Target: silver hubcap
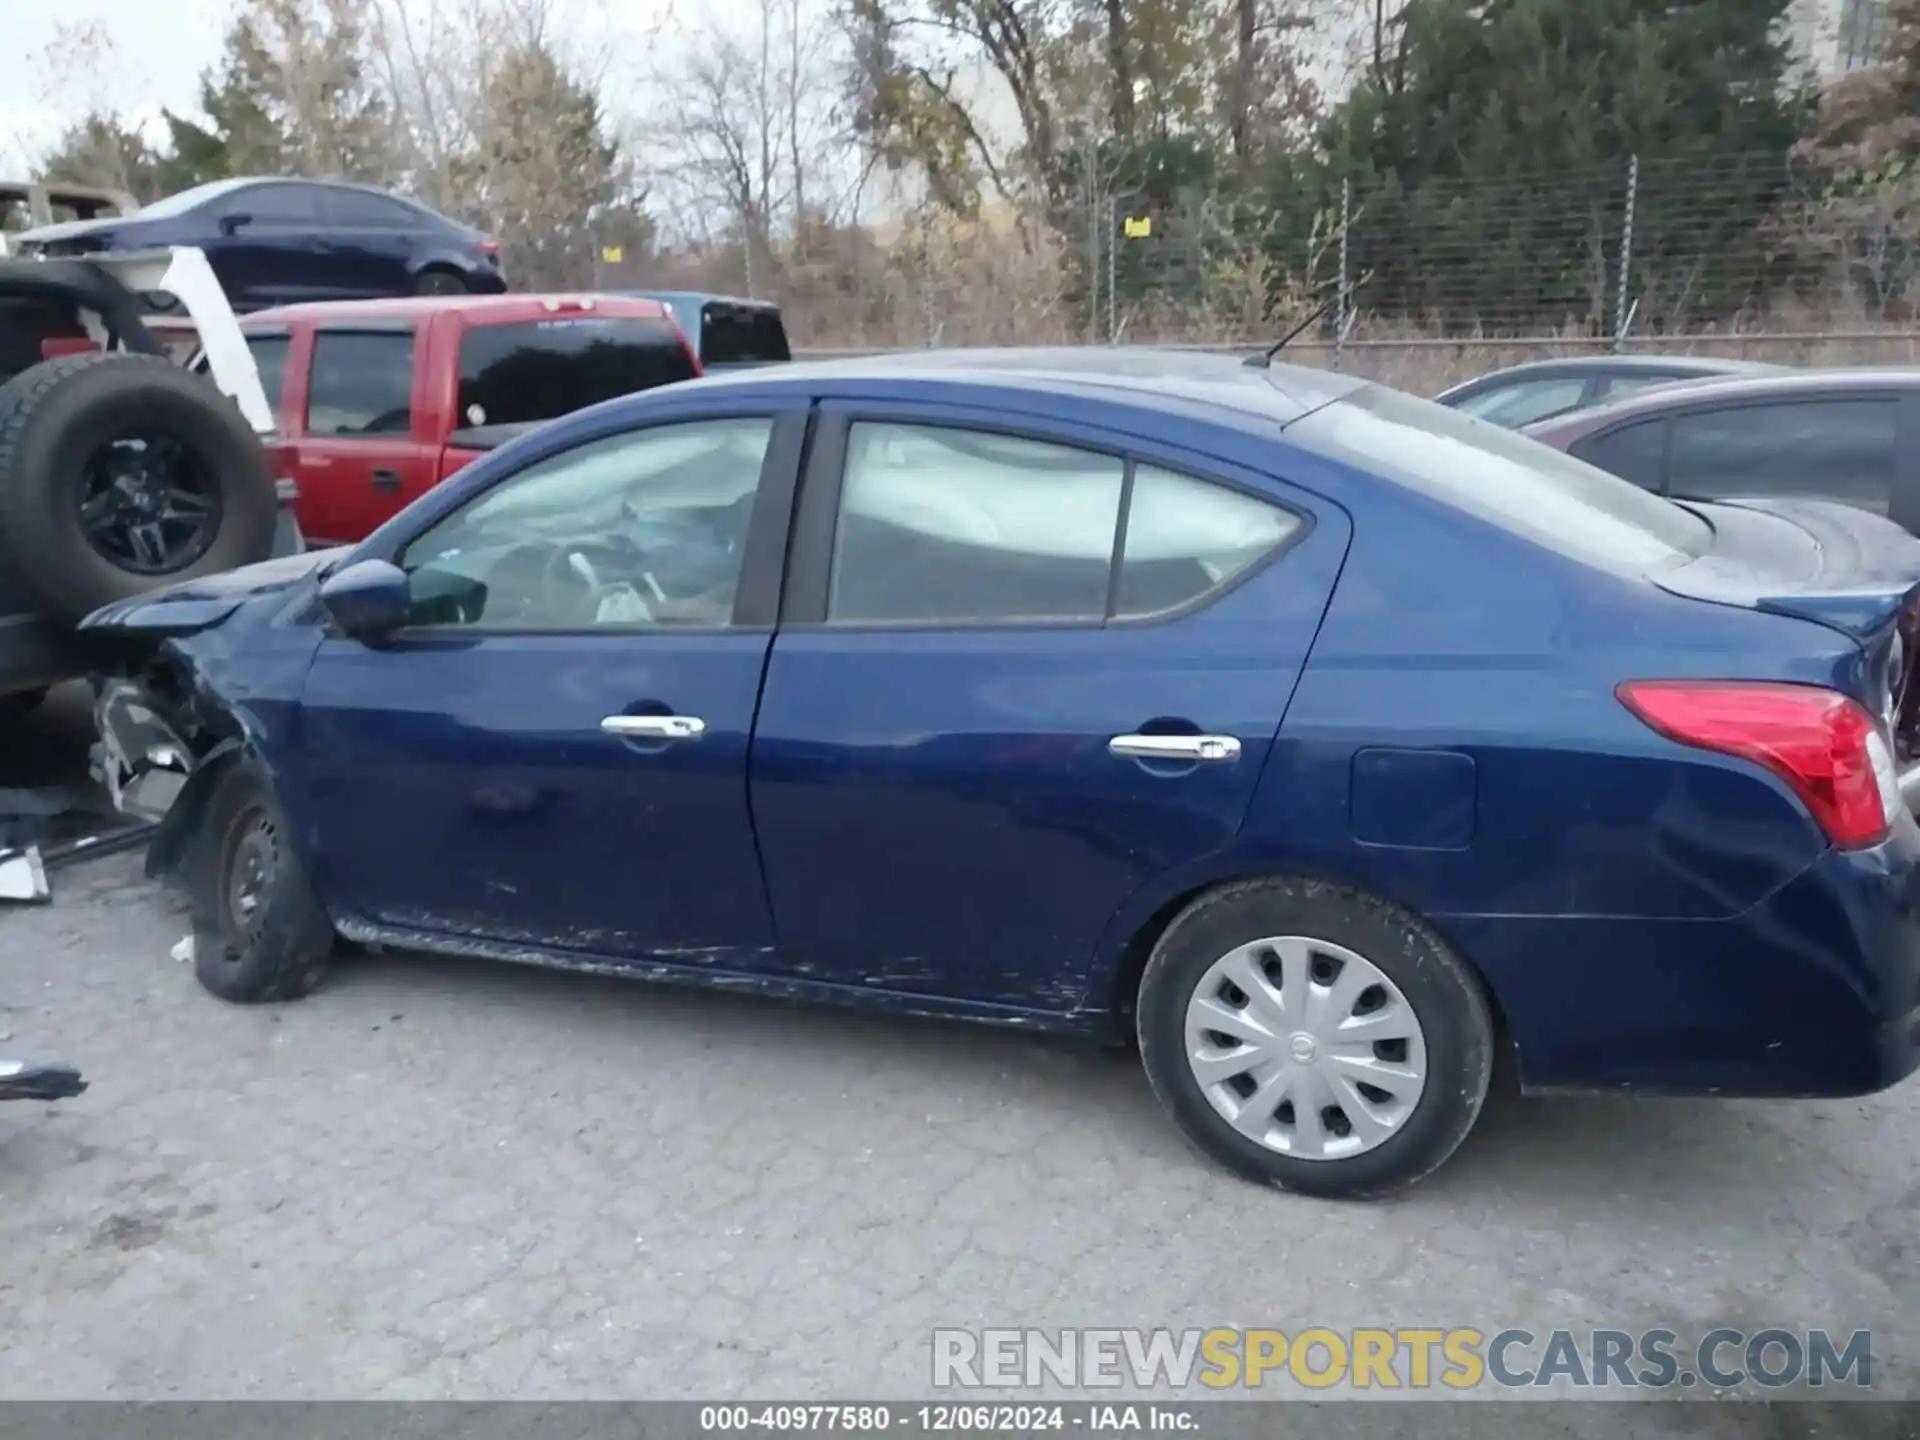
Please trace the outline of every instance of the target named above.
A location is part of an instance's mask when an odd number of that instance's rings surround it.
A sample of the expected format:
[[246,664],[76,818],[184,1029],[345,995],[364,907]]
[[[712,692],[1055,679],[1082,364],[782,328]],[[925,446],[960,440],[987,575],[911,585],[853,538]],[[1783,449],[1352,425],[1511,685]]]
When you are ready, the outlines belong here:
[[1185,1049],[1194,1078],[1209,1102],[1239,1133],[1280,1154],[1307,1160],[1343,1159],[1369,1151],[1394,1135],[1414,1112],[1426,1088],[1427,1060],[1423,1030],[1409,1002],[1386,974],[1358,953],[1327,942],[1296,936],[1257,939],[1226,954],[1209,967],[1190,997],[1185,1020]]

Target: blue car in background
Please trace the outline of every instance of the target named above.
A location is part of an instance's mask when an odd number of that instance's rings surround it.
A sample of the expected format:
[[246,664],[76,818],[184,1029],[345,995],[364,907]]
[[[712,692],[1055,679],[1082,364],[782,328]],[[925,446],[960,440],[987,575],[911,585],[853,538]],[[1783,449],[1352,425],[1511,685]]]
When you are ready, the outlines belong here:
[[1138,1045],[1154,1090],[1192,1141],[1242,1175],[1321,1196],[1373,1196],[1429,1174],[1475,1125],[1502,1045],[1528,1088],[1787,1096],[1860,1094],[1892,1085],[1920,1065],[1920,828],[1911,812],[1919,542],[1880,517],[1816,500],[1682,506],[1457,411],[1332,373],[1211,357],[1104,349],[918,355],[759,370],[617,399],[546,424],[479,460],[354,547],[260,565],[109,606],[85,630],[115,661],[97,703],[107,781],[129,813],[163,818],[148,870],[184,879],[201,984],[230,1002],[293,999],[320,983],[335,939],[1073,1032]]
[[479,231],[446,218],[409,199],[357,185],[297,179],[230,179],[193,187],[128,215],[44,226],[15,237],[20,253],[59,256],[186,245],[203,249],[234,310],[247,311],[302,301],[378,298],[416,294],[501,293],[507,288],[497,245]]
[[792,354],[781,312],[774,302],[696,292],[659,290],[636,290],[620,292],[634,298],[651,299],[668,307],[705,371],[710,372],[790,362]]

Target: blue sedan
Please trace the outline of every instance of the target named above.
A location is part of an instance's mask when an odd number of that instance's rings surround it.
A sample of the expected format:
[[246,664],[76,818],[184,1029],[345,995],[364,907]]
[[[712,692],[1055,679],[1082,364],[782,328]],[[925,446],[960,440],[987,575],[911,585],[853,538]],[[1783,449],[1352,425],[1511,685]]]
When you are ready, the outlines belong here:
[[87,628],[121,678],[101,684],[102,772],[128,812],[164,817],[147,862],[190,895],[200,982],[230,1002],[287,1001],[319,984],[336,939],[1137,1040],[1153,1088],[1193,1142],[1243,1175],[1321,1196],[1373,1196],[1432,1172],[1473,1127],[1503,1045],[1529,1088],[1795,1096],[1870,1093],[1920,1065],[1920,849],[1909,689],[1920,543],[1878,517],[1812,501],[1682,507],[1470,416],[1327,372],[1142,351],[970,352],[786,367],[671,386],[585,410],[520,437],[434,490],[363,543],[178,586],[99,611]]

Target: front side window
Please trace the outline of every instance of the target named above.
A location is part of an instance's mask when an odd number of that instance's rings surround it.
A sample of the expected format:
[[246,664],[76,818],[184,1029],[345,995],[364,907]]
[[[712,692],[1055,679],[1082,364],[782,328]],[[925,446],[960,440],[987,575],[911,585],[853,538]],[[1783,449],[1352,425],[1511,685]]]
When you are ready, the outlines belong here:
[[414,338],[409,332],[359,332],[335,331],[316,334],[310,370],[307,430],[314,436],[358,437],[404,435],[410,431]]
[[851,427],[832,559],[827,620],[840,623],[1091,623],[1150,616],[1181,607],[1226,586],[1298,530],[1303,522],[1292,512],[1216,484],[1142,465],[1134,467],[1129,504],[1128,463],[1122,457],[1027,439],[960,429],[859,422]]
[[679,330],[665,318],[568,317],[470,328],[461,341],[459,404],[461,425],[470,426],[547,421],[598,402],[695,377],[696,371]]
[[757,417],[674,424],[612,436],[536,462],[436,524],[407,547],[401,563],[412,581],[414,625],[533,631],[726,626],[732,618],[751,518],[774,422]]
[[323,219],[315,190],[309,186],[269,184],[249,187],[228,196],[216,209],[221,218],[245,217],[249,226],[276,228],[311,228],[322,223]]
[[1836,500],[1883,514],[1889,510],[1897,465],[1897,402],[1891,399],[1839,399],[1751,405],[1682,414],[1674,417],[1669,466],[1669,489],[1674,495],[1706,500],[1796,495]]
[[1453,408],[1508,428],[1516,428],[1575,409],[1580,405],[1586,386],[1585,377],[1567,376],[1534,380],[1496,387],[1469,397]]
[[1322,455],[1426,495],[1589,564],[1637,575],[1683,563],[1707,550],[1713,533],[1706,521],[1678,505],[1543,444],[1434,403],[1370,385],[1301,419],[1286,431],[1289,439]]

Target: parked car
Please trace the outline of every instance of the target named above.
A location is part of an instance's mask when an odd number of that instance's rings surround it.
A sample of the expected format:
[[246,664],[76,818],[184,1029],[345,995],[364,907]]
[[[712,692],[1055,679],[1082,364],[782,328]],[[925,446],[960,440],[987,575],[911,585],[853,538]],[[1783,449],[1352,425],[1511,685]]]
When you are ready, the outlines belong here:
[[1704,383],[1649,392],[1626,401],[1527,427],[1526,434],[1652,491],[1683,499],[1715,500],[1743,496],[1805,496],[1834,500],[1892,517],[1910,531],[1920,532],[1920,369],[1839,369]]
[[774,302],[693,292],[690,291],[625,291],[629,296],[657,301],[667,307],[690,342],[704,369],[714,371],[788,362],[793,358],[781,311]]
[[1474,1126],[1503,1032],[1528,1087],[1790,1096],[1873,1092],[1920,1065],[1920,830],[1911,813],[1910,643],[1895,639],[1920,603],[1920,543],[1879,518],[1815,501],[1687,509],[1451,410],[1327,371],[1105,347],[783,366],[634,395],[543,426],[470,466],[353,549],[319,555],[267,589],[243,572],[102,610],[88,625],[129,657],[98,706],[113,751],[191,771],[148,856],[151,871],[186,878],[201,984],[231,1002],[293,998],[320,982],[334,938],[1138,1040],[1155,1091],[1193,1141],[1242,1174],[1319,1195],[1374,1194],[1430,1173]]
[[475,458],[538,424],[612,398],[700,376],[701,368],[661,304],[610,295],[515,295],[492,297],[438,297],[306,305],[256,313],[244,320],[244,334],[279,414],[283,474],[297,484],[300,522],[314,545],[357,542]]
[[409,199],[357,185],[309,180],[249,178],[213,182],[172,195],[131,215],[45,226],[18,235],[15,243],[22,254],[65,256],[166,246],[194,246],[205,252],[234,309],[244,312],[291,302],[420,294],[500,293],[507,288],[497,245],[480,232],[442,216]]
[[132,195],[114,188],[69,184],[61,181],[0,181],[0,258],[11,253],[17,233],[66,221],[130,215],[140,207]]
[[1784,367],[1749,361],[1707,357],[1636,355],[1599,355],[1528,363],[1492,372],[1451,388],[1437,397],[1439,403],[1511,429],[1618,399],[1651,387],[1716,377],[1783,373]]
[[[233,316],[202,255],[185,250],[76,261],[0,261],[0,486],[0,719],[10,719],[35,706],[50,685],[88,673],[94,658],[74,630],[80,618],[110,600],[305,548],[265,452],[273,438],[271,412]],[[144,322],[140,297],[157,292],[172,296],[213,357],[205,379],[187,373],[166,358],[163,346]]]

